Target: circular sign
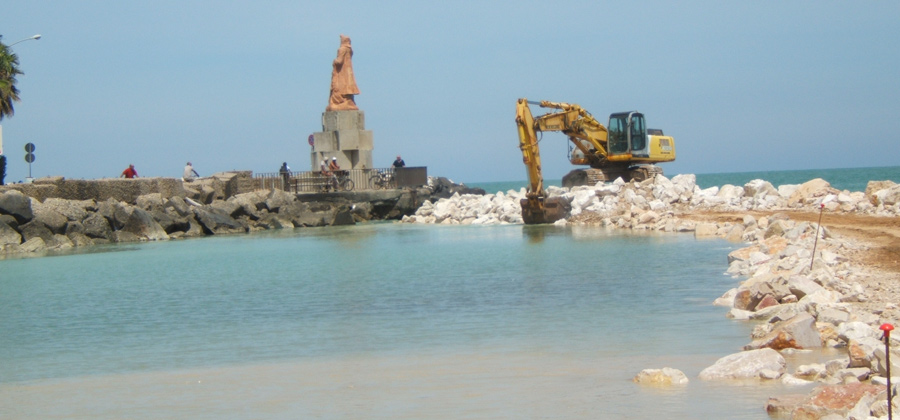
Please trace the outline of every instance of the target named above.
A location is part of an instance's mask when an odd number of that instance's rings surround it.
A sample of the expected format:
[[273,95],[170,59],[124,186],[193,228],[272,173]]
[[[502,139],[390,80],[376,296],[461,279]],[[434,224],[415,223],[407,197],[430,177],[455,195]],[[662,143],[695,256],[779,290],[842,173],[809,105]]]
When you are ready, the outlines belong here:
[[34,144],[29,142],[25,146],[25,151],[29,153],[33,153],[35,150],[35,146]]
[[314,135],[311,134],[308,138],[308,142],[310,146],[314,146]]
[[34,154],[29,152],[25,156],[25,160],[27,163],[31,163],[34,162],[35,158],[35,156]]

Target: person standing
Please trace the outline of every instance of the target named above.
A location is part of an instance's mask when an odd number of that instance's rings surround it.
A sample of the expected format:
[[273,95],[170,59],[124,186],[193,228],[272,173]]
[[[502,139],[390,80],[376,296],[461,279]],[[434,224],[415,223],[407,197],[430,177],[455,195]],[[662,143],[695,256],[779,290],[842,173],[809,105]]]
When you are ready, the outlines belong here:
[[122,172],[121,177],[127,178],[128,179],[137,178],[138,176],[133,164],[130,164],[128,168],[127,168]]
[[183,176],[183,180],[186,181],[192,181],[197,177],[199,177],[199,174],[193,169],[192,164],[191,162],[187,162],[187,163],[184,169]]
[[405,163],[399,154],[396,158],[392,165],[395,168],[401,168],[405,167]]
[[290,183],[291,171],[289,167],[285,161],[279,170],[279,174],[280,174],[283,180],[283,189],[288,192],[290,188]]

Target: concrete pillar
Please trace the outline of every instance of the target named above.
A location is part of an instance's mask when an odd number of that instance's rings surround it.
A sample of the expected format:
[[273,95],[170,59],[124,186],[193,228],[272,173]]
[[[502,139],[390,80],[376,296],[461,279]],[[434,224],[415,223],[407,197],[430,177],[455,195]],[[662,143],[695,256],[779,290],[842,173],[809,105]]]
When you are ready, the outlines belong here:
[[360,110],[351,111],[327,111],[322,114],[322,131],[313,134],[314,142],[311,154],[311,170],[318,171],[322,160],[329,160],[333,157],[337,158],[338,163],[342,169],[372,169],[373,134],[371,130],[365,130],[365,119],[364,112]]

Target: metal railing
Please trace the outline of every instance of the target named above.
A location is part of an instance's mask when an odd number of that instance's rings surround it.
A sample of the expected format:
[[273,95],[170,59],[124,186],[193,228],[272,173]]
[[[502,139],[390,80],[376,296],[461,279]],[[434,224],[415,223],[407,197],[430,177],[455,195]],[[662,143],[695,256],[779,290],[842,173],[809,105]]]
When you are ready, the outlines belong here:
[[[321,192],[325,190],[330,178],[321,174],[319,171],[304,171],[302,172],[292,172],[285,183],[285,177],[277,172],[255,173],[253,177],[258,189],[280,189],[293,192]],[[385,173],[393,176],[393,168],[374,168],[372,169],[362,169],[346,170],[347,176],[352,180],[354,185],[353,190],[368,190],[373,188],[370,185],[370,178],[377,173]]]

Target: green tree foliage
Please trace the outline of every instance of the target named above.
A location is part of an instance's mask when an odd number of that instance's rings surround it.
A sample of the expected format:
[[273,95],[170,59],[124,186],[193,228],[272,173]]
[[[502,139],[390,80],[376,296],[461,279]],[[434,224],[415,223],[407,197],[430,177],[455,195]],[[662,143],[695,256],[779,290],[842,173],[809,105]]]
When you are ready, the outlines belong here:
[[4,155],[0,155],[0,185],[4,185],[4,181],[6,174],[6,158]]
[[2,35],[0,35],[0,121],[7,117],[14,116],[14,108],[13,103],[20,101],[19,92],[16,86],[16,76],[22,74],[18,67],[19,63],[16,54],[12,53],[8,46],[2,42]]

